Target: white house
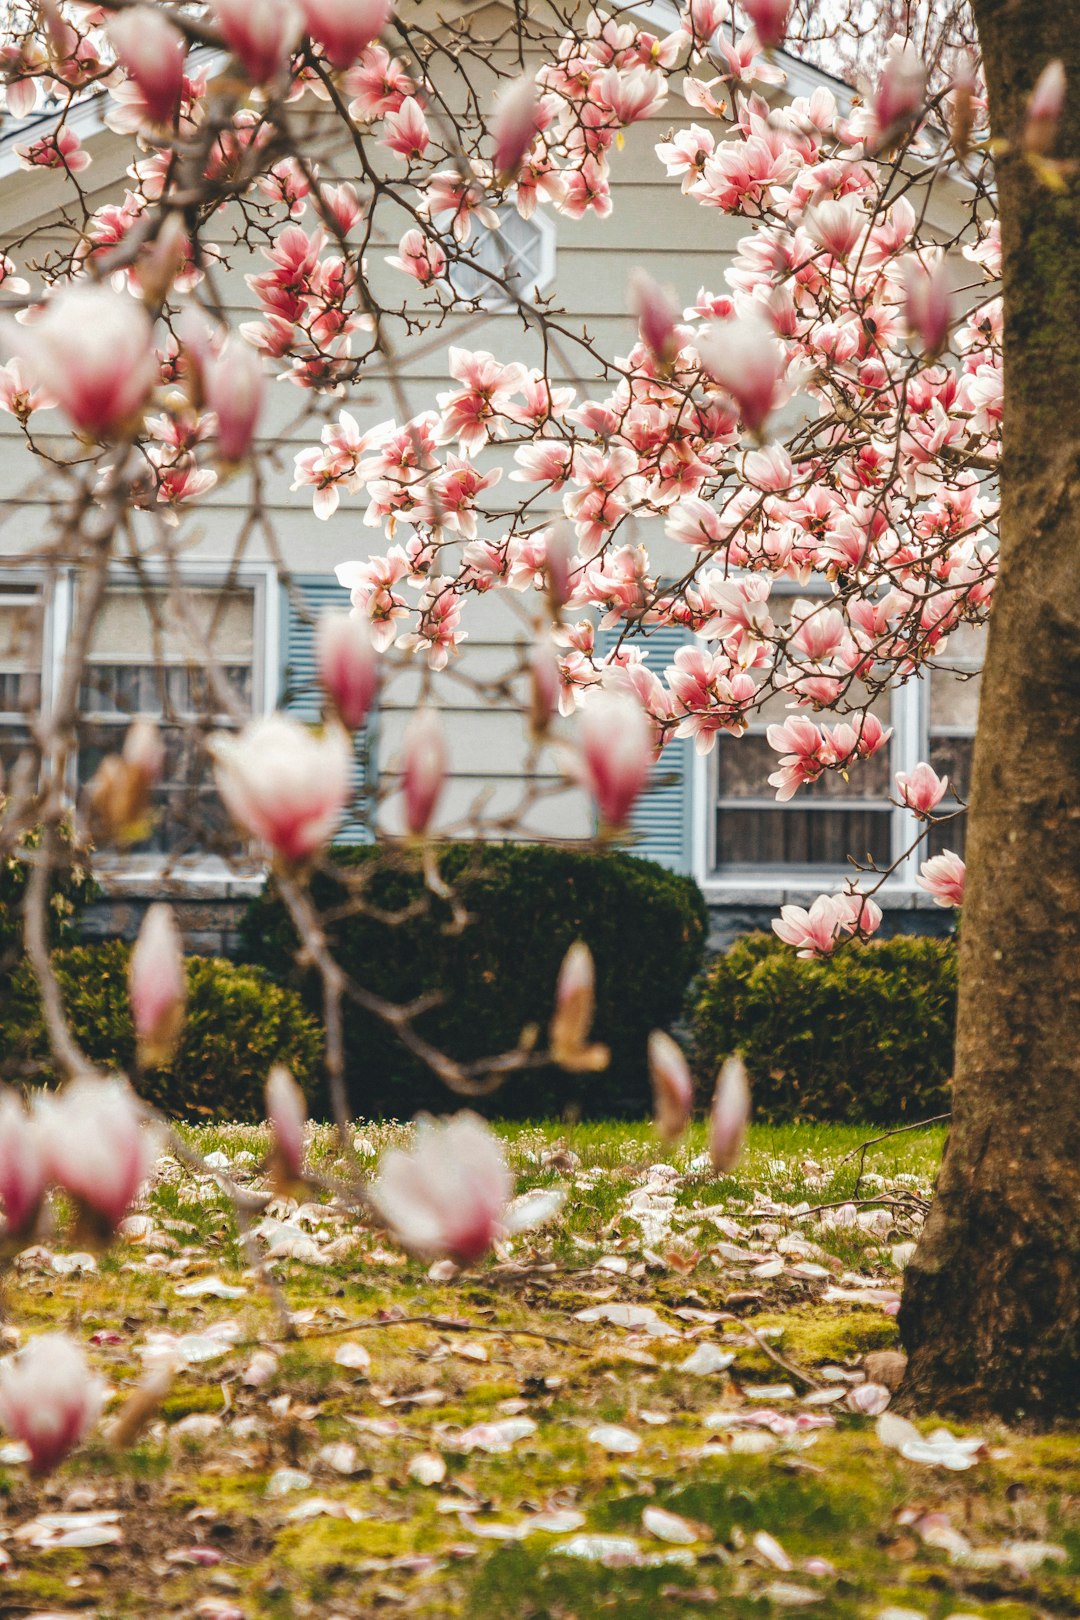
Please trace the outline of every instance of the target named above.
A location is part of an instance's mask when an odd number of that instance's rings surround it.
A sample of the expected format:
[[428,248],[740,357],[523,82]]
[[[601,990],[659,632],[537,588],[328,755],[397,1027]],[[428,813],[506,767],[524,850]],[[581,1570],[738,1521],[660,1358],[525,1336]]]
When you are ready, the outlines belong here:
[[[910,684],[892,697],[892,755],[848,787],[836,778],[778,806],[764,780],[773,761],[763,735],[721,742],[706,759],[680,741],[665,755],[657,787],[641,801],[635,819],[639,851],[697,877],[714,911],[718,938],[836,885],[850,850],[886,861],[907,847],[911,818],[887,803],[892,772],[926,757],[964,783],[978,684],[943,676]],[[328,523],[314,517],[308,490],[290,491],[293,452],[317,440],[320,421],[297,424],[304,400],[290,388],[273,388],[263,431],[282,448],[265,493],[275,541],[258,528],[236,549],[250,511],[244,476],[220,484],[185,517],[184,567],[195,615],[212,627],[215,650],[241,700],[257,713],[283,702],[297,713],[315,715],[311,614],[346,601],[334,578],[334,565],[378,549],[378,532],[361,527],[362,504],[346,500]],[[193,941],[215,947],[259,875],[233,871],[203,848],[192,826],[192,797],[210,826],[219,814],[208,785],[188,781],[192,740],[183,719],[196,705],[200,670],[182,636],[153,621],[130,573],[119,568],[93,638],[78,775],[84,781],[135,711],[164,715],[171,768],[153,845],[113,864],[107,879],[115,903],[103,925],[129,927],[146,899],[168,892],[180,903]],[[671,98],[660,114],[633,126],[612,161],[615,214],[605,221],[547,216],[508,222],[524,287],[539,286],[607,353],[624,352],[632,338],[625,293],[630,270],[640,264],[689,304],[703,284],[716,290],[746,223],[698,206],[666,178],[653,146],[673,124],[702,117]],[[9,759],[26,733],[28,710],[48,702],[78,602],[78,582],[59,556],[43,568],[55,495],[47,467],[27,456],[13,418],[0,416],[0,758]],[[516,711],[456,684],[444,701],[453,775],[444,814],[451,822],[486,792],[489,812],[515,802],[527,773],[534,771]],[[54,175],[22,170],[14,148],[40,132],[8,120],[0,129],[0,249],[41,262],[57,247],[66,187]],[[402,385],[410,410],[422,409],[446,383],[445,352],[450,342],[489,349],[501,358],[538,359],[538,347],[515,314],[496,305],[400,345]],[[513,666],[523,627],[502,602],[485,597],[470,614],[462,668],[486,682]],[[93,99],[72,115],[94,163],[81,178],[91,208],[121,195],[131,139],[110,134]],[[392,783],[403,722],[416,699],[418,676],[403,675],[385,689],[363,760],[369,782]],[[502,6],[400,0],[400,9],[444,26],[468,12],[479,35],[502,40],[489,54],[515,70]],[[586,836],[593,830],[584,796],[571,788],[539,799],[528,826],[538,836]],[[915,886],[916,860],[909,857],[880,896],[903,926],[935,927],[943,916]],[[400,413],[384,377],[374,371],[346,402],[363,427]],[[231,313],[240,319],[251,307],[242,272],[259,268],[232,249],[232,268],[222,279]],[[827,77],[793,58],[784,58],[789,93],[807,93]],[[675,7],[656,3],[637,7],[660,32],[674,26]],[[666,631],[649,641],[649,661],[670,662],[678,634]],[[950,649],[976,667],[980,648],[956,636]],[[338,175],[349,177],[349,153],[341,151]],[[491,243],[494,265],[502,266],[506,249]],[[379,814],[393,826],[393,795]],[[653,552],[663,565],[662,537]]]

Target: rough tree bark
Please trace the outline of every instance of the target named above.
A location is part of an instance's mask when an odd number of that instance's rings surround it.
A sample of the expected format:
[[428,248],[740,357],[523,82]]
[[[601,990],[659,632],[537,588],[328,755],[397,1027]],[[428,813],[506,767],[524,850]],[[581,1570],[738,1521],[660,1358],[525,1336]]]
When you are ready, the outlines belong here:
[[983,679],[968,828],[968,875],[961,929],[960,986],[953,1121],[934,1205],[905,1281],[899,1329],[910,1356],[905,1386],[908,1404],[1043,1424],[1080,1413],[1080,561],[1080,172],[1060,191],[1041,183],[1017,146],[1027,97],[1045,63],[1060,57],[1068,74],[1066,108],[1052,153],[1059,159],[1080,160],[1080,14],[1058,0],[975,0],[995,137],[1010,144],[997,165],[1004,257],[1005,403],[1000,572]]

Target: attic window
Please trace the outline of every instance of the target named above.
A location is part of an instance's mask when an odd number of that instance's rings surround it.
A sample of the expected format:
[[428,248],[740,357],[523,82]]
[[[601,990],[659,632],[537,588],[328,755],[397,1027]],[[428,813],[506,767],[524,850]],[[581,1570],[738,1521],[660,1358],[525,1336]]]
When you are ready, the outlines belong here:
[[512,309],[513,301],[491,276],[503,279],[523,299],[533,299],[551,283],[554,273],[555,245],[553,224],[549,218],[539,213],[526,221],[512,206],[498,210],[498,229],[484,229],[467,245],[467,257],[451,263],[448,273],[451,284],[460,297],[490,310]]

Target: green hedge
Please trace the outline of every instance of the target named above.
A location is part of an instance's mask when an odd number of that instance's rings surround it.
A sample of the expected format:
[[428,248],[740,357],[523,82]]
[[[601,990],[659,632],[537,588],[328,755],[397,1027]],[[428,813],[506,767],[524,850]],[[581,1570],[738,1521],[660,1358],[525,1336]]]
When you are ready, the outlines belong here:
[[755,1117],[773,1122],[790,1119],[901,1122],[928,1117],[949,1109],[957,985],[956,941],[907,936],[843,949],[823,960],[802,960],[772,935],[750,935],[710,963],[697,990],[693,1021],[694,1059],[702,1083],[709,1084],[723,1058],[736,1048],[742,1052],[752,1082]]
[[[530,1023],[546,1030],[560,961],[575,939],[587,941],[596,962],[598,1005],[594,1037],[611,1045],[612,1060],[608,1070],[582,1076],[547,1068],[512,1077],[480,1107],[503,1117],[558,1115],[570,1107],[592,1116],[645,1111],[650,1101],[644,1048],[651,1028],[668,1026],[682,1011],[687,986],[700,967],[707,927],[706,905],[695,883],[646,860],[619,853],[576,852],[535,844],[459,843],[440,848],[438,868],[470,915],[465,928],[456,931],[450,905],[426,889],[416,854],[368,846],[332,850],[336,873],[316,875],[312,890],[337,958],[357,983],[387,999],[404,1002],[424,992],[441,991],[442,1003],[416,1020],[418,1031],[460,1062],[485,1058],[513,1047]],[[349,1003],[345,1019],[350,1106],[359,1115],[403,1118],[424,1107],[445,1110],[454,1098],[381,1022]],[[312,1012],[321,1005],[317,979],[293,966],[297,940],[284,908],[269,887],[247,912],[241,931],[243,959],[261,964],[298,987]],[[399,916],[392,924],[378,911]]]
[[[274,1062],[286,1063],[309,1096],[316,1097],[321,1083],[322,1035],[318,1022],[305,1013],[295,992],[280,987],[262,970],[214,958],[187,958],[188,996],[184,1028],[177,1052],[168,1067],[143,1073],[138,1079],[139,1094],[171,1115],[188,1118],[257,1121],[263,1117],[263,1091],[267,1071]],[[131,1072],[135,1043],[128,999],[127,974],[130,948],[121,941],[112,941],[57,951],[52,957],[73,1032],[81,1047],[97,1064]],[[54,1082],[36,982],[26,961],[16,970],[0,1009],[0,1047],[7,1076],[48,1084]]]

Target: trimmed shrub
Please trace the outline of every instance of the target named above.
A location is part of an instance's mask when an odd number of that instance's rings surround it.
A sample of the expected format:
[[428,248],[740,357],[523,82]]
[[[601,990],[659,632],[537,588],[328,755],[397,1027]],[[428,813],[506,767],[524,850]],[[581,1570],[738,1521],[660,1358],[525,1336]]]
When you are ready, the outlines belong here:
[[[335,874],[317,873],[311,888],[337,959],[359,986],[398,1003],[435,991],[442,1001],[416,1019],[416,1029],[459,1062],[480,1060],[513,1048],[529,1025],[547,1030],[560,960],[574,940],[584,939],[593,951],[597,973],[596,1038],[612,1047],[612,1064],[599,1074],[572,1075],[551,1067],[513,1076],[488,1099],[472,1104],[501,1117],[540,1117],[572,1108],[590,1116],[642,1112],[650,1106],[645,1050],[649,1030],[669,1025],[682,1010],[687,986],[700,967],[707,925],[706,905],[695,883],[649,861],[619,853],[580,852],[536,844],[459,843],[440,848],[438,869],[469,916],[461,927],[449,903],[426,889],[418,855],[371,846],[334,849]],[[346,1044],[350,1101],[354,1112],[372,1117],[407,1117],[421,1107],[445,1111],[456,1099],[381,1021],[349,1002],[346,1006]],[[248,910],[241,930],[242,954],[298,987],[312,1012],[321,1004],[317,977],[294,966],[297,938],[283,906],[270,887]]]
[[903,936],[844,949],[823,960],[802,960],[773,936],[755,933],[709,964],[697,990],[692,1024],[695,1066],[704,1085],[710,1084],[720,1062],[733,1050],[741,1050],[752,1084],[755,1116],[768,1121],[791,1120],[901,1122],[929,1117],[949,1109],[956,1009],[957,957],[954,940]]
[[[136,1078],[140,1095],[170,1115],[187,1118],[256,1121],[264,1117],[263,1090],[268,1069],[275,1062],[285,1062],[308,1095],[318,1095],[323,1036],[318,1022],[304,1011],[297,995],[254,966],[238,966],[222,959],[191,957],[186,961],[188,994],[185,1024],[177,1052],[169,1066],[144,1072]],[[74,1035],[85,1052],[97,1065],[133,1072],[135,1041],[128,999],[127,976],[130,947],[119,940],[54,952],[53,961]],[[38,1083],[55,1084],[36,981],[27,962],[16,971],[0,1016],[0,1030],[6,1069]]]

